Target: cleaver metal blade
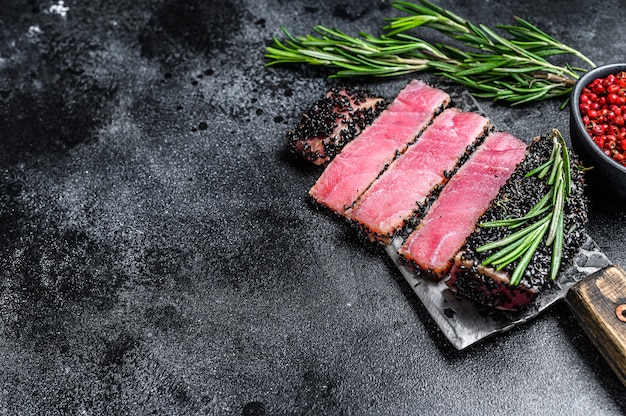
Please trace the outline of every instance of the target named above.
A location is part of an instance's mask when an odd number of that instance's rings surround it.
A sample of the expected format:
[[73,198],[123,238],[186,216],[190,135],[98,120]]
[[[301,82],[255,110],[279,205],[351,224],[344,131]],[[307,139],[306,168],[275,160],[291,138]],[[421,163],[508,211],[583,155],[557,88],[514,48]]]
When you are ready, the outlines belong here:
[[568,290],[585,276],[592,274],[610,265],[610,261],[599,249],[596,243],[589,237],[578,253],[570,267],[566,269],[556,283],[555,287],[541,293],[531,307],[520,312],[511,312],[499,311],[486,307],[482,307],[475,302],[457,295],[444,283],[444,279],[437,281],[422,278],[418,276],[410,265],[400,259],[398,250],[402,244],[402,238],[396,237],[386,249],[389,255],[446,337],[454,347],[460,350],[468,347],[492,335],[509,330],[516,325],[529,321],[558,301],[564,298]]
[[583,328],[626,387],[626,275],[622,269],[612,265],[611,261],[600,250],[597,245],[589,235],[569,267],[563,270],[560,277],[552,286],[541,292],[530,307],[520,312],[505,312],[479,305],[475,302],[457,295],[444,282],[445,278],[440,281],[435,281],[419,277],[411,266],[400,258],[398,251],[403,241],[401,237],[396,237],[385,249],[392,260],[448,340],[456,349],[461,350],[479,342],[493,335],[507,331],[518,325],[533,319],[558,301],[565,299]]

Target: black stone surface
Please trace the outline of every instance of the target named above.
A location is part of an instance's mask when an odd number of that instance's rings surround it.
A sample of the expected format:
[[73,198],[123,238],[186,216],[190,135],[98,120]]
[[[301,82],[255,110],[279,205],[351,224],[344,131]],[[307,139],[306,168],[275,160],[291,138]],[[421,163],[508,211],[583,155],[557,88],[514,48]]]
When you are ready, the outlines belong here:
[[[285,151],[285,132],[299,120],[299,113],[333,84],[324,71],[308,68],[264,67],[264,47],[283,24],[294,33],[307,33],[316,24],[377,33],[384,17],[395,14],[388,0],[332,1],[239,0],[35,1],[4,0],[0,6],[0,364],[0,413],[10,415],[380,414],[384,415],[513,414],[619,415],[626,412],[625,390],[563,304],[533,322],[462,352],[452,350],[383,251],[362,241],[344,224],[307,204],[306,193],[320,172],[294,159]],[[511,23],[513,14],[523,17],[602,64],[626,61],[623,28],[626,12],[617,1],[602,2],[509,0],[480,2],[440,0],[440,4],[477,23]],[[568,112],[558,110],[560,102],[552,101],[514,108],[480,102],[495,124],[525,139],[557,129],[568,132]],[[626,268],[623,248],[626,212],[618,202],[592,191],[589,232],[613,261]],[[391,98],[411,77],[351,82]],[[423,80],[439,82],[427,74],[418,74]]]

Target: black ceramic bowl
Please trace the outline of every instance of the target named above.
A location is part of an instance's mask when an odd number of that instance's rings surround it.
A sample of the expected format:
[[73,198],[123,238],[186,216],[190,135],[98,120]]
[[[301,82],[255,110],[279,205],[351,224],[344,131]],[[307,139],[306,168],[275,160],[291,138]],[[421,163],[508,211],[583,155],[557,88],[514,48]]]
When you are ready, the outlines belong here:
[[616,74],[621,71],[626,71],[626,63],[624,64],[612,64],[598,67],[584,74],[576,83],[572,93],[570,108],[570,133],[573,149],[581,158],[586,167],[592,167],[587,174],[589,185],[594,188],[593,191],[598,191],[611,198],[615,197],[626,200],[626,167],[615,161],[604,153],[597,144],[593,142],[583,123],[579,107],[579,102],[582,89],[597,78],[603,78],[611,74]]

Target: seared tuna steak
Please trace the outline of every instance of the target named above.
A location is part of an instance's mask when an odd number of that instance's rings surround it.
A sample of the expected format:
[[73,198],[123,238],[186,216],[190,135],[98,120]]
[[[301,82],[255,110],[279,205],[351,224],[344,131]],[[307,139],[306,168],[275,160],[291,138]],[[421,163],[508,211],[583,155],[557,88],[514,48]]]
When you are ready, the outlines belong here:
[[386,101],[382,98],[376,97],[364,91],[347,88],[333,88],[306,112],[302,116],[298,125],[287,133],[287,141],[289,150],[315,164],[320,165],[330,161],[346,144],[352,140],[379,115],[386,105]]
[[500,188],[512,174],[517,164],[523,159],[526,147],[524,143],[508,133],[496,132],[489,135],[484,142],[450,180],[416,229],[407,239],[399,251],[401,256],[408,260],[420,270],[422,275],[432,278],[442,278],[449,270],[455,255],[472,232],[479,217],[484,213],[498,193]]
[[491,125],[488,119],[476,113],[462,112],[454,107],[442,112],[414,143],[381,175],[357,201],[351,210],[345,214],[360,225],[371,237],[387,243],[396,231],[400,230],[409,219],[421,213],[420,210],[453,173],[467,156],[476,143],[485,136]]
[[[501,270],[480,264],[494,252],[488,251],[479,253],[475,250],[484,244],[498,240],[507,235],[501,227],[490,228],[477,226],[456,258],[449,278],[446,282],[451,289],[488,306],[504,310],[519,310],[528,306],[545,286],[550,284],[551,247],[541,244],[527,268],[519,285],[510,286],[510,276],[518,262],[513,262]],[[528,149],[528,154],[499,193],[483,216],[478,220],[478,224],[490,221],[523,216],[548,190],[548,185],[536,176],[524,177],[529,172],[542,164],[549,159],[553,144],[549,137],[543,137],[532,142]],[[564,237],[562,259],[563,267],[571,262],[578,249],[585,241],[584,225],[587,218],[586,200],[583,190],[583,174],[577,167],[580,163],[572,154],[570,158],[572,183],[571,194],[564,208]]]
[[429,86],[422,81],[414,80],[405,87],[387,109],[382,112],[380,116],[355,139],[347,144],[343,149],[328,165],[309,193],[316,202],[343,216],[345,212],[393,160],[407,148],[426,127],[437,113],[451,101],[448,94],[438,89]]

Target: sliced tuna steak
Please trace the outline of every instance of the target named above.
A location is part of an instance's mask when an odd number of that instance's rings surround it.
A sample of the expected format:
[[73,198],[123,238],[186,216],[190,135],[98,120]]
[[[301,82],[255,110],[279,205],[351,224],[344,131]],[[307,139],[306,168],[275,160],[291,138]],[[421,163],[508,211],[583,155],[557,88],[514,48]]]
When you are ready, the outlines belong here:
[[[481,245],[500,239],[511,232],[499,227],[475,227],[457,256],[446,283],[451,289],[484,305],[503,310],[519,310],[527,307],[544,288],[550,284],[550,270],[551,248],[542,243],[528,266],[520,284],[515,286],[510,285],[510,276],[518,262],[513,263],[500,270],[487,266],[482,266],[481,262],[493,253],[492,251],[477,253],[475,249]],[[540,139],[535,139],[528,148],[528,153],[477,223],[524,215],[548,190],[545,180],[538,179],[534,176],[525,178],[525,174],[549,159],[552,148],[552,141],[547,135]],[[583,172],[575,167],[581,164],[572,153],[570,159],[571,164],[572,192],[564,208],[564,229],[569,231],[565,233],[563,248],[562,267],[570,263],[585,240],[584,224],[587,218],[586,199],[583,188]]]
[[346,144],[352,140],[377,117],[386,105],[386,101],[367,92],[348,88],[333,88],[323,97],[314,104],[307,112],[303,114],[298,125],[287,133],[287,141],[289,150],[311,162],[318,165],[324,164],[333,158]]
[[485,212],[504,184],[513,172],[516,166],[524,157],[526,146],[523,142],[507,133],[496,132],[489,135],[484,142],[450,180],[416,229],[408,238],[400,250],[400,255],[413,264],[429,277],[441,278],[449,271],[454,257],[474,229],[478,219]]
[[450,98],[448,94],[438,89],[431,87],[419,80],[413,80],[403,89],[389,107],[368,127],[355,139],[346,145],[343,149],[328,165],[309,193],[318,203],[342,215],[394,159],[400,153],[404,152],[409,144],[422,132],[431,121],[436,113],[449,104]]
[[454,107],[442,112],[423,133],[419,139],[383,173],[359,199],[346,215],[361,226],[372,238],[387,242],[395,232],[402,228],[405,223],[420,211],[440,186],[446,183],[450,175],[468,155],[469,151],[487,132],[492,127],[488,119],[476,113],[462,112]]

